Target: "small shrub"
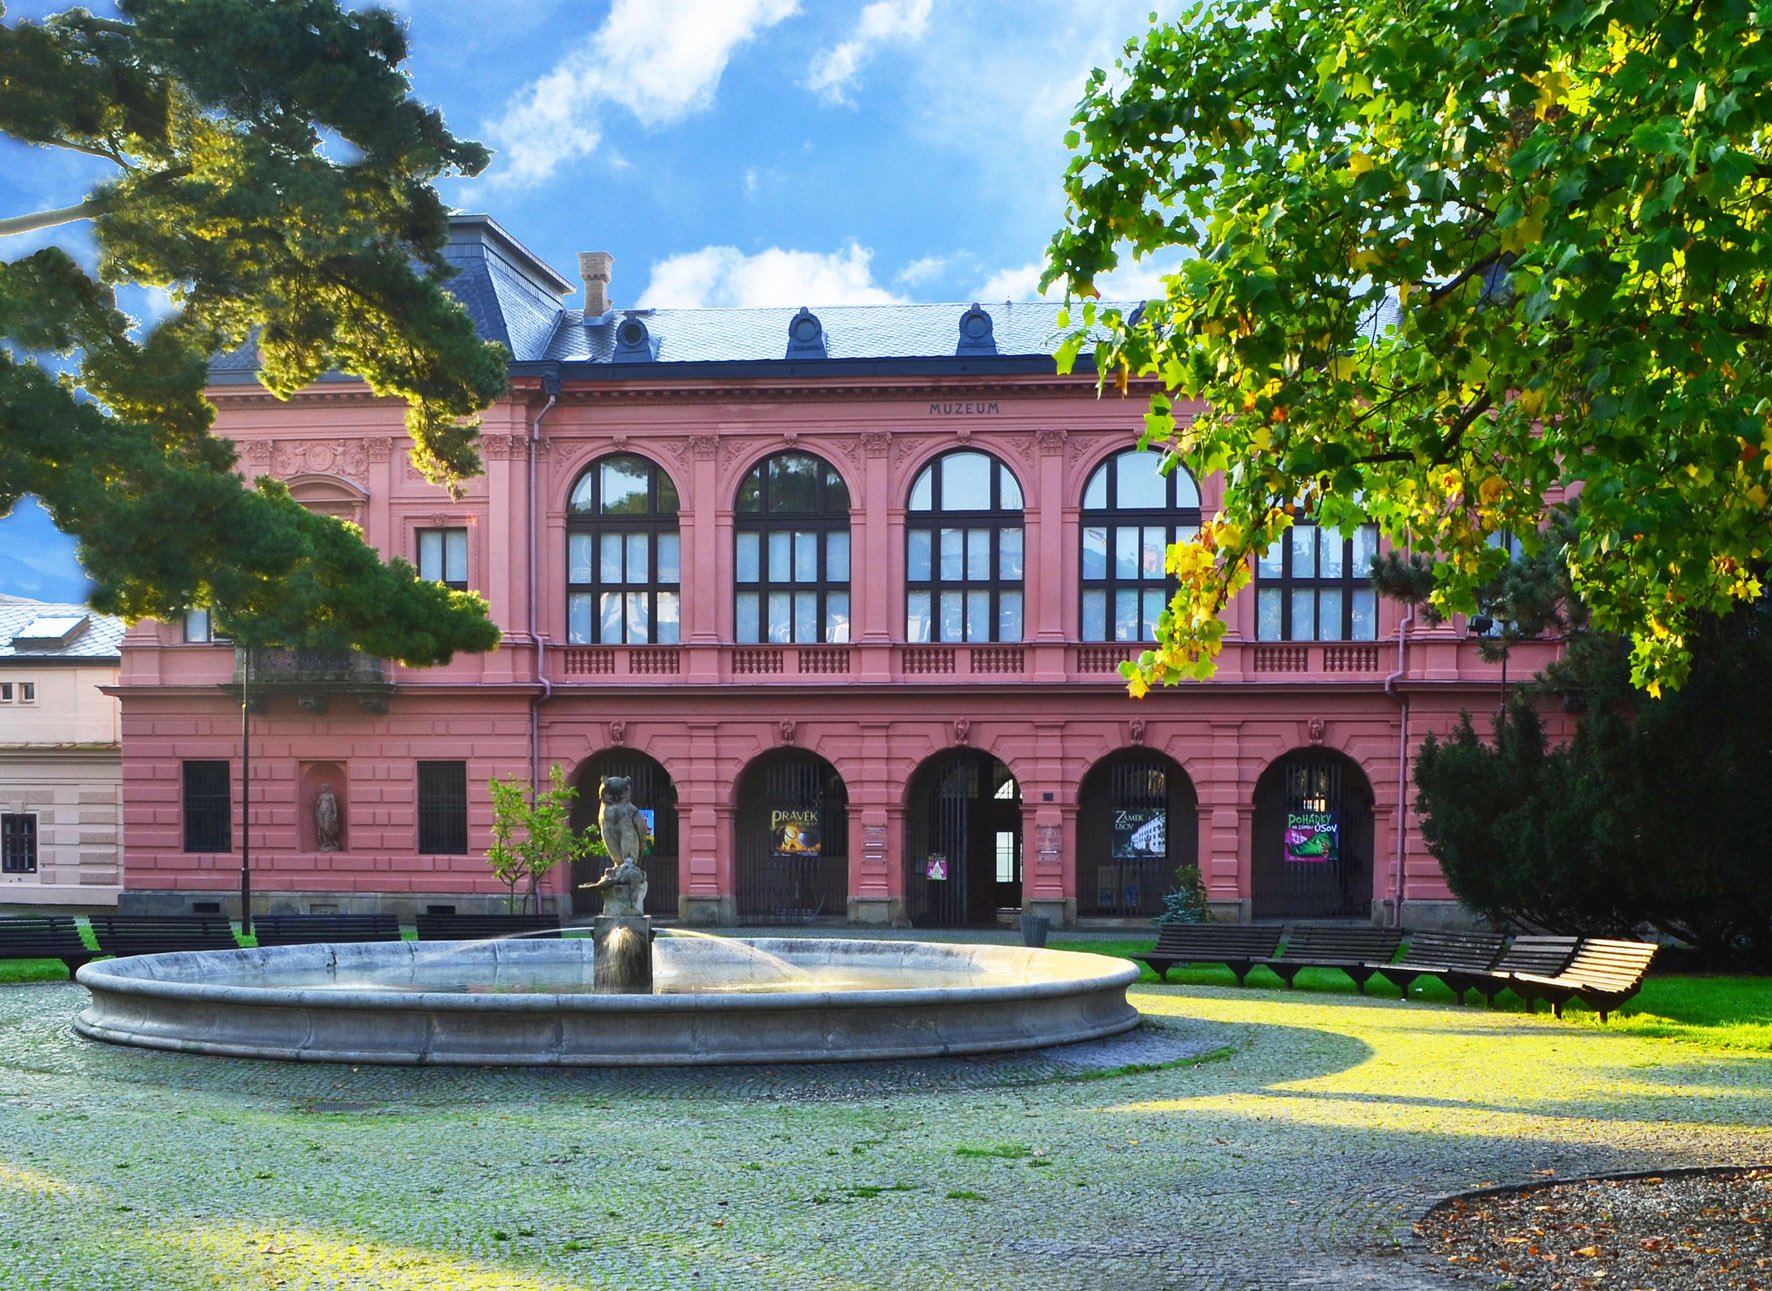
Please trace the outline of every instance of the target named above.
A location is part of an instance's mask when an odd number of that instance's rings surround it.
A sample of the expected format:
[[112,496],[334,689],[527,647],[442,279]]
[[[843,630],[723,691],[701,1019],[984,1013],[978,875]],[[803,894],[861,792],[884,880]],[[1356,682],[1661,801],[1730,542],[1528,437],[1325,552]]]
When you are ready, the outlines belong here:
[[1185,865],[1176,870],[1176,888],[1164,896],[1165,910],[1152,921],[1157,924],[1204,923],[1207,916],[1206,894],[1202,874],[1196,865]]

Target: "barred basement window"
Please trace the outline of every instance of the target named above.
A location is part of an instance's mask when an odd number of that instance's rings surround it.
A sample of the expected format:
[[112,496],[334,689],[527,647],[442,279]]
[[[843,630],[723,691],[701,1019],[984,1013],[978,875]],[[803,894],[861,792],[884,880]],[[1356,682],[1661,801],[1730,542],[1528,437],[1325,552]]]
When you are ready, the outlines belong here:
[[1362,525],[1347,539],[1337,531],[1312,524],[1297,524],[1260,559],[1257,569],[1257,639],[1262,641],[1375,640],[1377,632],[1376,592],[1369,582],[1370,566],[1378,548],[1376,526]]
[[462,761],[419,761],[417,765],[417,851],[422,854],[467,854],[467,794],[466,763]]
[[468,530],[461,527],[421,529],[417,531],[417,565],[421,577],[454,589],[466,590],[468,586]]
[[183,850],[188,853],[218,853],[231,851],[231,764],[225,760],[185,761],[182,766],[184,839]]
[[38,871],[37,838],[38,819],[36,813],[0,814],[0,872],[11,874],[32,874]]
[[786,452],[768,458],[744,476],[735,501],[736,640],[741,643],[847,643],[850,639],[850,497],[842,477],[826,461],[807,453]]
[[925,467],[913,484],[907,505],[907,642],[1017,642],[1023,637],[1023,496],[1014,475],[998,459],[977,451],[960,450],[946,453]]
[[568,641],[575,644],[675,644],[679,638],[680,606],[680,545],[678,527],[679,496],[669,476],[652,462],[633,454],[618,454],[600,459],[581,475],[571,493],[568,512]]
[[1167,477],[1159,470],[1164,454],[1132,449],[1111,456],[1093,472],[1083,492],[1081,545],[1081,638],[1085,641],[1154,641],[1157,620],[1176,590],[1176,581],[1167,574],[1166,555],[1169,545],[1195,537],[1200,523],[1199,491],[1193,477],[1177,466]]

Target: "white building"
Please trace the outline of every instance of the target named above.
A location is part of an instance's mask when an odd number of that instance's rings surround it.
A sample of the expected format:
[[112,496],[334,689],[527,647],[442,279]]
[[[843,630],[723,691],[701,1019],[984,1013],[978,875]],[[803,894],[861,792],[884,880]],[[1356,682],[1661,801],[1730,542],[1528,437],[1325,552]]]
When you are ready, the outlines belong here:
[[103,689],[118,681],[123,622],[78,605],[58,604],[0,595],[0,906],[115,907],[121,884],[120,828],[121,766],[119,703]]

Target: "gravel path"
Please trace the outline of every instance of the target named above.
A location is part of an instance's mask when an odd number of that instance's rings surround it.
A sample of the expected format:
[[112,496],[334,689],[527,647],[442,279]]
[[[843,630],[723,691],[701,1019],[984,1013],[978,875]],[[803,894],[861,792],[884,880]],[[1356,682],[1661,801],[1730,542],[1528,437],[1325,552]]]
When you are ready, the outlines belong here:
[[1411,1239],[1411,1224],[1439,1198],[1483,1185],[1641,1169],[1772,1161],[1772,1063],[1550,1018],[1328,995],[1194,987],[1134,988],[1154,1028],[1106,1045],[1000,1059],[665,1072],[340,1068],[198,1058],[108,1047],[74,1037],[68,1025],[85,992],[69,983],[0,987],[0,1288],[175,1290],[210,1285],[552,1291],[574,1288],[1036,1288],[1053,1291],[1331,1287],[1375,1291],[1446,1287],[1443,1262]]

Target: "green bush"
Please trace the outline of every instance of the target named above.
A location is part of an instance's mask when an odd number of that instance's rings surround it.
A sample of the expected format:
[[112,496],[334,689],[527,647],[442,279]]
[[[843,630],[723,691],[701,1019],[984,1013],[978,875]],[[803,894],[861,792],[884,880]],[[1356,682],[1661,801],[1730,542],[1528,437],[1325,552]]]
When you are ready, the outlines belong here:
[[1203,878],[1197,866],[1185,865],[1176,870],[1176,888],[1164,896],[1165,910],[1152,921],[1157,924],[1188,923],[1206,922],[1207,910]]

